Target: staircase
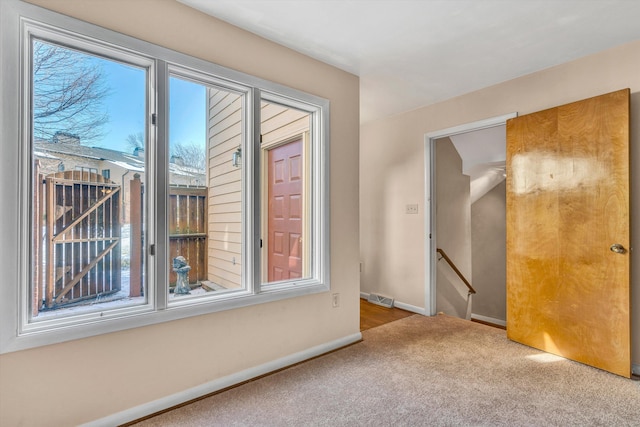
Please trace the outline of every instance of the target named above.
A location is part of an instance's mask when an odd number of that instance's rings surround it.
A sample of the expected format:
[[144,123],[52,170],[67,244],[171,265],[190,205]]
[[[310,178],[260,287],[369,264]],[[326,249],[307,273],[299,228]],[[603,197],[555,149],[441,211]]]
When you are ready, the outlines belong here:
[[468,280],[467,280],[444,250],[437,248],[435,252],[439,255],[437,265],[438,288],[436,306],[437,312],[440,312],[457,317],[463,318],[467,320],[471,319],[473,295],[477,292]]

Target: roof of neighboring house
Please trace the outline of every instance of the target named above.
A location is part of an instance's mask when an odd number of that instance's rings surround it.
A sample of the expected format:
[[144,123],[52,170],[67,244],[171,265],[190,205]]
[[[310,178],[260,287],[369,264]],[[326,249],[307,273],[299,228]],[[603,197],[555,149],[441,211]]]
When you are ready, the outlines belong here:
[[[96,160],[109,162],[120,167],[134,171],[140,172],[144,172],[145,163],[144,158],[127,153],[99,147],[92,147],[74,143],[53,143],[46,141],[36,141],[34,144],[34,153],[36,157],[52,159],[56,159],[55,154],[59,154],[68,155]],[[204,171],[188,166],[182,166],[171,163],[169,169],[171,173],[184,176],[191,176],[199,178],[204,178]]]
[[130,154],[114,150],[97,147],[92,147],[74,143],[54,143],[43,141],[37,141],[34,145],[34,153],[39,156],[39,152],[56,153],[70,155],[98,160],[119,161],[117,162],[126,163],[131,165],[144,166],[144,159]]

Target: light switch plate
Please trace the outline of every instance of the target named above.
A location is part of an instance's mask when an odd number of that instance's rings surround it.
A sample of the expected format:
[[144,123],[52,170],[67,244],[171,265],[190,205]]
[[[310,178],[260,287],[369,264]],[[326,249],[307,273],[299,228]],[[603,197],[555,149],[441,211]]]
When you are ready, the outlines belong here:
[[406,214],[418,214],[418,204],[407,204],[406,207]]

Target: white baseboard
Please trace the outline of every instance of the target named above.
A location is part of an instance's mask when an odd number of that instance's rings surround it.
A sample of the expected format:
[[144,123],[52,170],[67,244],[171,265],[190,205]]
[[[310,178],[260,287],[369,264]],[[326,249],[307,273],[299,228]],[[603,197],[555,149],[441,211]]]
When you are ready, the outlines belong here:
[[189,401],[206,395],[244,382],[252,379],[296,364],[357,342],[362,339],[362,333],[354,334],[269,362],[183,391],[178,393],[161,398],[151,402],[128,409],[82,425],[86,427],[98,427],[119,425],[130,422]]
[[426,311],[424,308],[415,306],[409,304],[403,303],[399,301],[394,301],[394,306],[404,310],[412,312],[423,315],[426,315]]
[[[395,307],[408,311],[423,315],[426,315],[426,311],[424,308],[415,306],[397,301],[394,301],[394,307]],[[370,293],[360,292],[360,298],[363,299],[368,300],[369,294]]]
[[504,320],[499,319],[481,315],[476,314],[472,313],[471,315],[471,319],[475,319],[481,321],[490,323],[506,327],[506,321]]

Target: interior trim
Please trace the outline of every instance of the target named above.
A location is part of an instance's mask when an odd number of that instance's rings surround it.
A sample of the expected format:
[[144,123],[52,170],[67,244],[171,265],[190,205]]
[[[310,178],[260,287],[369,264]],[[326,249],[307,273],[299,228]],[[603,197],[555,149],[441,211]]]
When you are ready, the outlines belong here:
[[471,315],[471,319],[474,319],[506,327],[506,321],[504,320],[472,313]]
[[517,111],[503,115],[489,118],[444,129],[426,133],[424,137],[424,186],[425,238],[424,242],[425,254],[424,263],[425,273],[424,294],[426,311],[427,315],[436,315],[437,311],[436,306],[436,235],[435,222],[436,218],[435,181],[435,141],[441,138],[503,125],[510,119],[518,116]]

